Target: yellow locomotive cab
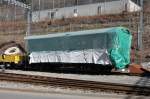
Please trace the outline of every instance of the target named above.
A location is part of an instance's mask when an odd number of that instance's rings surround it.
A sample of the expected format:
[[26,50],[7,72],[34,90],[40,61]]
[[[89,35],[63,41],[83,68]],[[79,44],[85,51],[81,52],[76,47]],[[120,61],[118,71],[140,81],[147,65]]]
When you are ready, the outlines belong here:
[[23,56],[21,55],[15,54],[17,55],[0,55],[0,62],[14,63],[17,64],[21,62],[23,58]]

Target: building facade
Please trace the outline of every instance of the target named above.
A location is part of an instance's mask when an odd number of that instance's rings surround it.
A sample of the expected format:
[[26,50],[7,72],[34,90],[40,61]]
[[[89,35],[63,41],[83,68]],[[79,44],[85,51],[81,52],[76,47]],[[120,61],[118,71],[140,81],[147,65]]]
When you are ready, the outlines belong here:
[[130,0],[109,0],[109,1],[107,0],[107,2],[100,2],[90,3],[92,4],[88,3],[89,4],[84,3],[85,4],[80,3],[77,5],[72,5],[72,6],[56,8],[43,10],[35,11],[32,12],[32,21],[34,22],[43,21],[49,19],[55,19],[68,18],[80,16],[91,16],[100,15],[117,14],[127,12],[133,12],[140,11],[140,7],[132,1]]

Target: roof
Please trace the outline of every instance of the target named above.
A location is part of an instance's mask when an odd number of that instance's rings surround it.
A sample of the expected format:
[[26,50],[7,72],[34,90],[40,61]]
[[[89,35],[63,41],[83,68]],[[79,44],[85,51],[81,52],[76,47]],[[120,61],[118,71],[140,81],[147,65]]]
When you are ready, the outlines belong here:
[[93,34],[104,33],[112,33],[116,32],[116,29],[121,29],[119,28],[123,29],[127,29],[123,27],[112,27],[110,28],[97,29],[89,30],[79,31],[71,32],[57,33],[53,33],[45,35],[39,35],[27,36],[26,35],[25,40],[31,39],[35,39],[50,38],[57,37],[70,36],[85,35]]

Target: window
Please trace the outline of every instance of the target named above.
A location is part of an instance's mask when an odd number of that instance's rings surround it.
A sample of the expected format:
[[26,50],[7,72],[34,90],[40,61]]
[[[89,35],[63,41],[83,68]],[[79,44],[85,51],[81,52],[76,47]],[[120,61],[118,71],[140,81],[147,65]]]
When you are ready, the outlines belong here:
[[52,17],[50,17],[50,13],[49,11],[47,17],[50,18]]
[[97,14],[100,15],[101,13],[101,9],[102,11],[101,6],[98,6]]
[[54,19],[55,13],[56,12],[51,12],[51,19]]
[[125,5],[125,12],[127,12],[128,8],[127,2]]
[[74,13],[77,13],[79,11],[76,9],[74,9]]
[[54,19],[55,15],[55,12],[48,12],[48,18],[53,19]]
[[78,10],[76,9],[74,9],[74,17],[77,17],[78,15]]

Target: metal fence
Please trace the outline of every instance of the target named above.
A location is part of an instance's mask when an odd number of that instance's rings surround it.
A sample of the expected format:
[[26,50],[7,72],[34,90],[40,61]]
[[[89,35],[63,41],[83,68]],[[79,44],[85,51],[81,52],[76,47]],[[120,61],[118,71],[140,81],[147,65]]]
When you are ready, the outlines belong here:
[[[44,10],[48,9],[52,9],[68,7],[72,7],[81,5],[94,4],[103,2],[104,4],[111,1],[119,1],[117,0],[25,0],[23,1],[30,2],[30,4],[24,4],[15,0],[0,0],[0,25],[3,27],[0,27],[0,33],[21,33],[26,33],[27,25],[27,7],[28,9],[30,5],[31,7],[31,12]],[[91,23],[90,21],[89,23],[90,19],[91,18],[87,18],[88,16],[84,19],[84,23],[82,20],[84,18],[78,18],[75,21],[82,21],[77,23],[70,22],[72,23],[69,23],[70,30],[68,31],[77,30],[73,28],[75,27],[73,26],[79,25],[79,27],[83,27],[84,29],[84,25],[87,26],[87,24],[96,24],[101,25],[102,23],[106,24],[111,24],[112,22],[110,21],[115,21],[115,20],[107,18],[105,21],[101,22],[100,21],[98,18],[95,18],[96,21],[93,21],[94,20],[93,18]],[[52,19],[45,18],[41,25],[41,22],[34,23],[30,22],[34,25],[31,25],[31,32],[38,31],[36,30],[40,29],[42,30],[38,32],[44,32],[45,30],[45,28],[47,28],[46,30],[50,30],[49,27],[51,28],[54,27],[53,23],[56,23],[51,20]],[[124,22],[124,21],[128,22],[130,27],[131,27],[131,20],[135,20],[130,17],[128,19],[122,20],[120,20]],[[64,24],[67,24],[68,27],[68,23],[64,23],[63,25],[61,24],[55,24],[55,27],[59,28],[65,27]],[[64,21],[65,21],[64,17],[59,21],[56,22],[58,23]],[[135,2],[139,3],[139,0],[135,0]],[[50,13],[50,17],[52,14],[53,13]],[[39,17],[39,14],[36,15]],[[99,16],[99,14],[95,15],[98,16]],[[93,12],[89,12],[87,13],[91,13]],[[70,20],[72,21],[72,20],[74,21],[74,19]],[[52,31],[48,31],[46,32],[50,32]],[[149,19],[148,16],[147,19]],[[112,25],[108,25],[110,26]],[[64,28],[63,30],[65,30]],[[44,31],[42,31],[43,29]]]
[[[63,8],[68,7],[72,7],[81,6],[89,4],[96,4],[103,3],[104,5],[109,2],[112,1],[119,1],[117,0],[24,0],[22,1],[27,2],[30,4],[25,4],[21,2],[19,2],[15,0],[0,0],[0,34],[6,34],[4,35],[10,34],[8,35],[13,35],[12,37],[17,34],[26,36],[25,35],[29,30],[30,29],[31,33],[29,34],[44,34],[56,32],[76,31],[90,29],[107,27],[116,26],[124,26],[128,27],[133,28],[134,31],[137,30],[135,24],[139,23],[138,22],[138,18],[133,17],[133,15],[123,15],[127,17],[125,17],[118,15],[102,16],[99,14],[91,16],[78,17],[72,18],[74,17],[66,18],[64,17],[60,19],[56,20],[45,18],[45,20],[41,22],[33,22],[30,20],[28,19],[27,21],[28,13],[28,9],[32,8],[31,9],[31,12],[39,11],[49,9]],[[88,12],[89,14],[95,11],[90,11],[92,12]],[[136,0],[137,3],[140,0]],[[39,17],[38,15],[37,13],[37,17]],[[149,17],[146,18],[149,19]],[[136,22],[133,21],[136,20]],[[18,0],[20,1],[22,0]]]
[[118,0],[32,0],[32,9],[35,11],[36,10],[51,9],[58,8],[67,7],[81,5],[89,4],[96,3],[105,2],[116,1]]
[[[78,17],[74,17],[66,18],[64,17],[60,19],[45,19],[44,21],[38,22],[27,21],[28,11],[28,7],[29,9],[31,5],[31,12],[40,11],[42,10],[53,9],[69,7],[83,6],[84,5],[91,4],[104,3],[104,5],[110,1],[119,1],[117,0],[23,0],[25,1],[29,3],[30,4],[17,3],[17,1],[15,0],[0,0],[0,42],[4,42],[10,40],[16,40],[19,42],[24,43],[23,38],[26,34],[28,32],[30,32],[26,30],[32,29],[30,35],[47,34],[49,33],[60,32],[75,31],[91,29],[108,27],[117,26],[124,26],[130,28],[131,31],[136,35],[139,30],[139,13],[124,13],[113,15],[101,15],[99,14],[91,16]],[[150,18],[150,14],[145,12],[144,17],[145,33],[149,32]],[[138,5],[140,0],[132,0]],[[137,36],[134,36],[134,41],[136,44],[137,40]],[[144,46],[145,48],[150,46],[147,42]],[[143,36],[144,42],[148,41],[146,37],[144,38]],[[31,22],[30,27],[29,26],[29,22],[30,24]]]

